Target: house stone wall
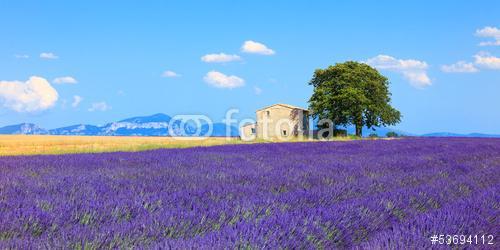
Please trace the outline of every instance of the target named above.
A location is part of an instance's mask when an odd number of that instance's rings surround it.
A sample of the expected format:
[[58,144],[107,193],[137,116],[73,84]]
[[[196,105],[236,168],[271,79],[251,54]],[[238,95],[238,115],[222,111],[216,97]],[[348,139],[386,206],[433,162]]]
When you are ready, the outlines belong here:
[[275,105],[256,111],[257,124],[256,125],[257,138],[267,139],[291,137],[292,136],[299,136],[306,135],[309,129],[308,125],[308,111],[281,105]]

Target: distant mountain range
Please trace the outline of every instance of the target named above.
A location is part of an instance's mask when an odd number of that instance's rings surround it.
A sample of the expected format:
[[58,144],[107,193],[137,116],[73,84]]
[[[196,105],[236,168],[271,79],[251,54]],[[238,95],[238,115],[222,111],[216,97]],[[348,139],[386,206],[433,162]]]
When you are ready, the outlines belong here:
[[491,138],[500,138],[500,135],[490,134],[475,133],[463,134],[454,133],[444,132],[438,132],[434,133],[430,133],[421,135],[421,136],[428,137],[472,137]]
[[[108,136],[192,136],[198,134],[203,136],[207,136],[210,128],[208,124],[202,122],[198,125],[193,122],[184,122],[181,120],[174,120],[169,116],[161,113],[148,116],[134,117],[115,122],[110,123],[100,126],[85,124],[80,124],[64,127],[52,129],[44,129],[33,123],[25,123],[7,126],[0,128],[0,134],[17,134],[40,135],[85,135]],[[223,123],[213,123],[211,136],[226,136],[226,125]],[[238,128],[234,126],[228,127],[230,136],[239,136]]]
[[[32,123],[25,123],[14,125],[5,126],[0,128],[0,134],[16,134],[39,135],[72,135],[117,136],[192,136],[196,134],[207,136],[210,128],[208,124],[203,122],[199,124],[191,123],[183,123],[182,120],[174,120],[168,115],[159,113],[149,116],[144,116],[134,117],[110,123],[100,126],[85,124],[80,124],[52,129],[46,129]],[[445,132],[431,133],[418,135],[390,128],[381,127],[374,130],[363,127],[363,135],[368,137],[371,133],[383,137],[389,132],[395,132],[400,135],[411,136],[438,137],[500,137],[500,135],[484,134],[479,133],[461,134]],[[216,123],[212,124],[212,136],[226,136],[226,125],[223,123]],[[235,126],[229,126],[229,136],[239,136],[239,129]],[[354,134],[354,127],[350,125],[347,129],[348,134]]]
[[41,128],[34,124],[30,123],[21,123],[23,124],[11,125],[3,127],[0,128],[0,134],[45,134],[49,133],[45,129]]
[[[371,134],[375,134],[380,137],[384,137],[386,136],[388,132],[394,132],[398,134],[398,135],[411,136],[417,136],[414,134],[399,130],[385,127],[378,127],[374,130],[364,127],[363,127],[362,131],[362,135],[366,137],[370,135]],[[348,134],[355,134],[355,128],[354,126],[350,126],[346,128]]]
[[[468,137],[491,138],[500,138],[500,135],[491,134],[475,133],[464,134],[445,132],[439,132],[423,134],[415,134],[395,129],[383,127],[378,127],[374,132],[372,129],[364,128],[362,132],[364,136],[368,136],[373,133],[380,137],[384,137],[389,132],[394,132],[399,135],[406,136],[411,136],[432,137]],[[355,127],[348,127],[346,131],[350,134],[355,134]]]

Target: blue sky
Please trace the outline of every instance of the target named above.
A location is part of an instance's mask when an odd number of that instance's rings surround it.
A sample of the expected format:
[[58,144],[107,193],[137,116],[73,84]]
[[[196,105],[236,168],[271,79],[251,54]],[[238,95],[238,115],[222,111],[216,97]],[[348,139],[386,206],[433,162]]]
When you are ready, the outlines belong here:
[[220,121],[228,108],[240,108],[239,118],[253,118],[255,109],[280,102],[306,107],[313,89],[307,84],[315,69],[350,60],[368,62],[390,79],[394,106],[402,112],[404,118],[397,128],[414,133],[445,131],[462,133],[477,132],[500,134],[500,1],[394,1],[237,1],[86,1],[44,1],[0,1],[0,126],[24,122],[34,122],[46,128],[82,123],[99,124],[135,116],[162,112],[170,115],[183,114],[203,114]]

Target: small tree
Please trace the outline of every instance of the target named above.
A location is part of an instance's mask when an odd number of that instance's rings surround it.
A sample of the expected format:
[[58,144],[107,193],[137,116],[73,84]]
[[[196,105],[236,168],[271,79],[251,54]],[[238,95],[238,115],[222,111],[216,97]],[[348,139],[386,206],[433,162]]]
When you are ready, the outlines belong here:
[[386,136],[390,138],[392,137],[396,138],[394,137],[399,137],[399,133],[398,135],[397,133],[393,131],[390,131],[386,133]]
[[375,69],[366,64],[350,61],[330,66],[326,69],[320,69],[316,70],[309,84],[314,87],[314,91],[309,101],[309,107],[314,117],[321,119],[330,119],[335,127],[340,126],[356,125],[356,136],[362,136],[362,130],[363,126],[370,128],[378,126],[382,126],[393,125],[400,122],[401,113],[390,105],[390,93],[388,89],[389,81]]

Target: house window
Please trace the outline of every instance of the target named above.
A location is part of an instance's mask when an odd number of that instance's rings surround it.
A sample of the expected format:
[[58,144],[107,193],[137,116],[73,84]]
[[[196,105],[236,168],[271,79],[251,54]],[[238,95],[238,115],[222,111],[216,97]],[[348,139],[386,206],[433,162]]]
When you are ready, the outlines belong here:
[[251,133],[253,134],[257,133],[256,132],[255,128],[251,128]]
[[282,130],[282,132],[283,136],[287,136],[287,131],[286,130]]
[[270,115],[270,111],[266,111],[267,117],[271,116]]

